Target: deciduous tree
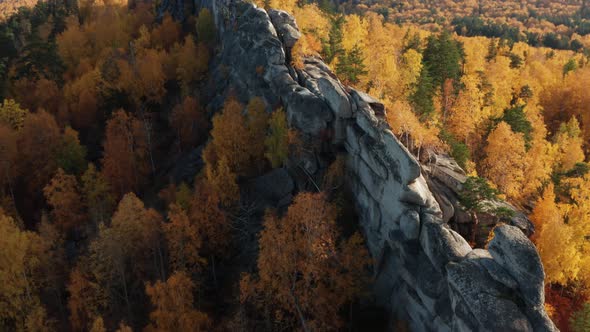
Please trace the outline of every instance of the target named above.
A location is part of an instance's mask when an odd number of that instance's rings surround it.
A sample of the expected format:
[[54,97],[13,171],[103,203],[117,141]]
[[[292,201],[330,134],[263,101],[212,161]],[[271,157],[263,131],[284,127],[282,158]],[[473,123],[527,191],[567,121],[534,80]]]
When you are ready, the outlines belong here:
[[206,261],[200,255],[200,251],[202,243],[202,237],[199,231],[198,223],[204,222],[201,220],[192,220],[187,216],[187,212],[179,206],[175,204],[170,204],[168,211],[168,223],[164,224],[163,228],[167,240],[172,270],[185,272],[190,276],[195,275]]
[[184,99],[182,103],[176,106],[173,111],[170,120],[171,125],[174,129],[179,140],[180,146],[183,149],[189,149],[196,146],[205,136],[205,132],[208,126],[205,111],[197,99],[189,96]]
[[85,218],[84,210],[78,182],[75,176],[67,174],[60,168],[50,182],[43,190],[46,199],[48,203],[52,208],[52,217],[53,221],[62,231],[67,232],[75,228],[80,227]]
[[484,150],[486,156],[481,165],[482,174],[489,179],[503,192],[512,198],[517,198],[521,194],[520,191],[524,177],[524,164],[526,153],[523,134],[513,132],[508,124],[504,122],[500,122],[496,128],[491,132],[487,140],[487,145]]
[[271,164],[273,168],[281,167],[287,158],[289,150],[289,129],[285,112],[281,109],[274,111],[269,120],[269,131],[264,141],[266,149],[265,156]]
[[112,188],[117,197],[121,197],[128,192],[135,191],[139,189],[149,171],[149,165],[145,131],[140,121],[133,116],[122,110],[117,110],[107,123],[106,128],[105,139],[103,146],[102,173],[107,180],[112,186]]
[[[255,300],[257,296],[262,296],[262,305],[271,306],[284,327],[295,328],[295,318],[303,329],[320,330],[335,328],[342,325],[338,314],[342,305],[353,300],[362,289],[364,267],[368,264],[368,255],[362,244],[362,238],[358,235],[353,235],[350,239],[341,241],[340,246],[335,221],[336,209],[325,200],[322,194],[300,193],[284,217],[279,218],[270,213],[266,215],[263,230],[260,237],[260,251],[258,261],[258,272],[259,280],[251,293],[242,293],[243,299]],[[290,322],[288,317],[294,317]]]
[[195,285],[191,279],[185,274],[181,272],[175,272],[166,282],[158,281],[154,285],[146,284],[146,292],[150,298],[154,309],[150,314],[152,324],[148,327],[148,331],[164,331],[168,332],[177,331],[197,332],[202,331],[207,331],[210,326],[210,322],[206,314],[199,311],[194,308],[193,292],[195,291]]

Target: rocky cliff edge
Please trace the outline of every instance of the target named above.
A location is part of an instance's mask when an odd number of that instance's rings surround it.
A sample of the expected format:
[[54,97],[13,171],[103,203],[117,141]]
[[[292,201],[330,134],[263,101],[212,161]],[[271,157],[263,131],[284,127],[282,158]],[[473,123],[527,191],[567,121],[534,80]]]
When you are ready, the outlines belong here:
[[[295,19],[286,12],[274,10],[268,12],[249,3],[202,0],[199,5],[210,8],[221,33],[221,51],[215,62],[218,67],[212,83],[217,91],[231,91],[244,101],[254,96],[263,97],[270,109],[281,105],[286,110],[290,126],[298,130],[310,150],[289,163],[289,168],[302,170],[310,178],[319,177],[328,165],[324,157],[326,150],[340,151],[346,155],[347,177],[370,252],[374,258],[375,296],[394,315],[409,322],[413,331],[557,331],[544,309],[544,272],[538,253],[522,230],[527,228],[508,225],[498,226],[487,250],[473,249],[463,237],[452,229],[447,223],[455,212],[445,209],[445,216],[426,180],[420,164],[397,139],[383,119],[385,109],[379,101],[359,91],[343,85],[320,58],[307,58],[303,69],[294,69],[290,64],[290,49],[300,35]],[[226,95],[220,94],[212,103],[212,108],[219,108]]]

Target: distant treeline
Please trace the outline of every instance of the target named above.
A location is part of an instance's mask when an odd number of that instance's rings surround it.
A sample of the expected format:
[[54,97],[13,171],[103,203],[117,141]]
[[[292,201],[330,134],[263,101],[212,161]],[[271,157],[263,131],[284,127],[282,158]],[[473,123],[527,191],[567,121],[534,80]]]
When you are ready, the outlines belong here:
[[[498,24],[491,21],[487,21],[475,16],[468,16],[466,17],[458,17],[452,20],[452,24],[457,34],[470,37],[475,36],[483,36],[491,38],[499,38],[514,42],[525,42],[530,45],[537,47],[542,46],[561,50],[586,51],[583,44],[577,40],[572,40],[570,36],[551,32],[543,34],[527,31],[523,32],[517,28],[504,23]],[[575,26],[584,29],[588,34],[590,31],[590,21],[582,21],[584,22]],[[564,22],[567,21],[574,25],[572,19],[566,20],[564,17]],[[555,21],[558,18],[554,17]],[[558,24],[556,22],[551,23]]]

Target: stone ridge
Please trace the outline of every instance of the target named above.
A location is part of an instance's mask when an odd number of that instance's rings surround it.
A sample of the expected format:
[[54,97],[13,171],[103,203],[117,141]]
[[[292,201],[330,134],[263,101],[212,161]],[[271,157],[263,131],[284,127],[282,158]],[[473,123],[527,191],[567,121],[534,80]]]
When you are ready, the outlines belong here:
[[[509,225],[498,226],[488,250],[472,249],[466,240],[450,228],[422,172],[420,164],[394,135],[383,119],[385,111],[383,105],[370,96],[343,85],[319,57],[304,60],[304,68],[296,69],[289,66],[290,49],[301,34],[292,16],[285,12],[273,10],[267,12],[249,3],[238,1],[230,8],[222,1],[202,0],[201,4],[211,9],[222,32],[222,49],[216,63],[218,69],[212,83],[217,91],[226,91],[245,101],[254,96],[263,97],[270,107],[282,105],[286,110],[290,126],[300,131],[305,144],[315,147],[287,165],[294,171],[301,167],[309,178],[319,178],[328,165],[321,154],[326,148],[345,152],[349,182],[369,250],[374,259],[375,294],[380,304],[390,309],[392,314],[409,322],[413,331],[557,331],[544,309],[543,267],[536,249],[519,228]],[[220,107],[226,95],[219,95],[210,107]]]

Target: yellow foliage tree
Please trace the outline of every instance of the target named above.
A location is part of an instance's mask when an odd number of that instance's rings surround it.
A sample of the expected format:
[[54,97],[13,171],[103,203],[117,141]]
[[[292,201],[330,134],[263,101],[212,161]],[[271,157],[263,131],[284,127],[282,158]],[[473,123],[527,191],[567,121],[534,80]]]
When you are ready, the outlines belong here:
[[508,124],[504,122],[500,122],[496,128],[491,132],[487,140],[487,145],[484,150],[486,156],[480,165],[481,173],[491,181],[503,192],[510,198],[518,198],[521,194],[521,189],[524,178],[524,173],[526,152],[523,134],[513,132]]
[[585,157],[583,149],[583,139],[581,135],[581,131],[576,117],[572,117],[567,123],[562,123],[558,132],[555,138],[555,142],[558,147],[558,156],[559,170],[564,171],[572,170],[576,163],[585,161]]
[[535,242],[542,260],[546,276],[547,283],[558,283],[564,286],[569,282],[577,279],[577,276],[580,271],[580,264],[581,256],[576,244],[574,230],[570,225],[564,223],[560,210],[555,201],[554,187],[551,185],[546,188],[542,197],[538,200],[530,217],[536,227]]

